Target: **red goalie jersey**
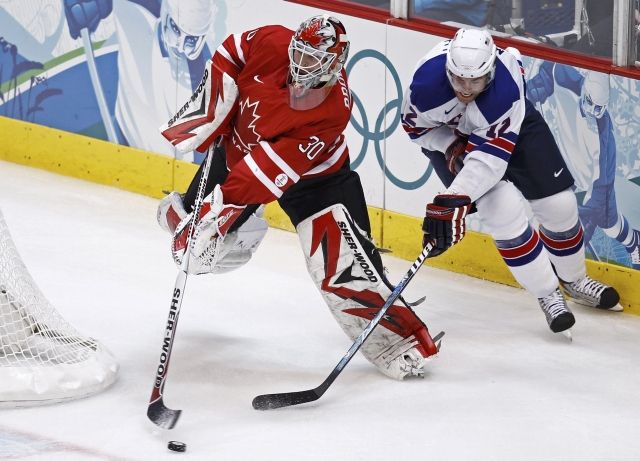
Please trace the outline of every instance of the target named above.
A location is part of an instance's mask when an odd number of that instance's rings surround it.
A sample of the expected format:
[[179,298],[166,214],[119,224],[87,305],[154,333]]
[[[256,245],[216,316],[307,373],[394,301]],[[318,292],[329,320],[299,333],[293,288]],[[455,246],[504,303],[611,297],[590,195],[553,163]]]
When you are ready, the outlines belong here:
[[[229,105],[229,94],[221,94],[221,89],[228,88],[222,78],[233,79],[237,87],[237,96],[224,121],[217,120],[220,126],[197,150],[203,150],[218,134],[225,133],[224,144],[230,174],[221,189],[226,202],[240,205],[266,203],[280,198],[285,191],[300,179],[329,174],[339,169],[348,157],[348,147],[342,133],[350,119],[352,100],[344,70],[323,101],[315,107],[305,110],[291,108],[289,87],[287,83],[289,68],[288,47],[294,32],[286,28],[273,25],[229,36],[216,51],[207,70],[211,73],[211,87],[218,87],[217,93],[210,95],[211,101],[202,101],[200,113],[208,115],[198,119],[190,116],[198,111],[185,106],[172,122],[181,121],[162,133],[176,145],[197,132],[197,123],[210,122],[214,116],[214,105]],[[199,104],[196,93],[191,99],[196,108]]]

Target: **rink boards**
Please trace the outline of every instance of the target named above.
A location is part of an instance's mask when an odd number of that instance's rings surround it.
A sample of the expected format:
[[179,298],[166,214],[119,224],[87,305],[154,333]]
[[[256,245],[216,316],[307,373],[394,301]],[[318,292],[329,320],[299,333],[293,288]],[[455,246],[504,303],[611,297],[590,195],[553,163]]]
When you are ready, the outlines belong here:
[[[0,159],[94,182],[157,198],[162,197],[166,190],[184,190],[195,173],[197,166],[161,155],[67,132],[7,118],[0,116]],[[479,232],[470,231],[461,243],[436,259],[428,261],[429,265],[512,286],[518,286],[506,267],[489,236]],[[421,218],[369,205],[374,239],[379,246],[391,250],[396,256],[409,260],[414,260],[421,250]],[[587,261],[589,273],[607,283],[616,286],[621,293],[621,300],[627,312],[640,315],[640,272],[625,267],[601,262]],[[289,230],[294,230],[287,217],[277,204],[268,205],[266,215],[271,226]]]
[[[179,160],[173,155],[150,152],[107,142],[86,70],[86,51],[66,34],[45,36],[39,44],[17,33],[18,28],[6,28],[3,39],[16,44],[19,57],[43,63],[42,69],[32,68],[18,75],[14,83],[0,78],[0,113],[8,118],[0,117],[0,158],[154,197],[162,197],[163,191],[183,190],[195,172],[196,164]],[[346,67],[354,100],[352,118],[346,132],[352,166],[361,176],[372,222],[373,235],[379,245],[408,260],[413,260],[420,251],[421,235],[420,227],[425,204],[443,187],[427,160],[407,137],[399,122],[400,103],[417,61],[443,37],[408,29],[397,20],[387,21],[382,16],[365,18],[346,13],[335,13],[345,24],[351,44],[350,55]],[[640,81],[618,75],[610,75],[611,100],[608,109],[613,121],[617,152],[615,185],[618,210],[627,217],[632,227],[640,228],[640,109]],[[260,25],[279,23],[294,29],[302,18],[325,11],[316,8],[279,0],[252,2],[226,0],[218,2],[214,30],[206,42],[213,51],[226,34],[247,30]],[[488,236],[482,233],[481,223],[472,215],[468,225],[473,230],[461,244],[430,263],[439,267],[510,285],[516,284]],[[628,311],[640,314],[640,272],[628,268],[629,256],[620,244],[597,229],[590,243],[602,262],[588,261],[591,273],[618,288]],[[92,36],[96,60],[109,110],[114,111],[119,79],[135,78],[130,68],[117,66],[117,57],[127,36],[142,44],[146,38],[141,27],[137,35],[117,35],[114,23],[121,2],[114,2],[114,12],[102,21]],[[559,110],[567,107],[564,99],[554,94],[540,108],[555,135],[568,129],[560,123]],[[267,213],[272,226],[291,229],[289,221],[277,205],[271,205]],[[536,74],[543,60],[525,56],[523,64],[528,77]],[[49,10],[48,22],[59,25],[66,32],[64,13],[57,8]],[[166,86],[178,94],[178,84],[166,75]],[[147,139],[160,138],[156,127],[144,133]],[[149,11],[140,10],[139,14],[153,21]],[[146,106],[143,113],[148,115],[158,109]],[[581,156],[582,152],[577,149],[569,155]],[[15,13],[16,24],[24,20]],[[575,68],[582,74],[587,69]]]

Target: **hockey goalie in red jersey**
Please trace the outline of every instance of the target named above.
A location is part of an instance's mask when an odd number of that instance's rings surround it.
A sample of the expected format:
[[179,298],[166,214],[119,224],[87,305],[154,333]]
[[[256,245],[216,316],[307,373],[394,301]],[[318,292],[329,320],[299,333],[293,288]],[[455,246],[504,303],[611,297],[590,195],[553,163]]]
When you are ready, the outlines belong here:
[[[381,258],[370,236],[370,224],[359,175],[350,169],[348,149],[343,132],[350,119],[352,100],[344,67],[350,45],[343,24],[333,16],[321,15],[305,20],[295,32],[279,25],[271,25],[229,36],[216,51],[196,92],[168,123],[161,128],[162,134],[180,151],[205,151],[216,141],[202,205],[193,236],[189,264],[189,273],[219,273],[237,269],[248,262],[268,229],[260,214],[264,204],[277,200],[297,229],[309,272],[335,319],[352,340],[358,336],[383,305],[394,287],[386,279]],[[387,376],[397,379],[424,374],[425,360],[439,351],[425,325],[405,303],[392,306],[360,351]],[[158,209],[158,221],[163,228],[172,233],[172,254],[179,265],[187,250],[187,234],[200,178],[204,170],[202,165],[185,194],[173,192],[162,200]]]

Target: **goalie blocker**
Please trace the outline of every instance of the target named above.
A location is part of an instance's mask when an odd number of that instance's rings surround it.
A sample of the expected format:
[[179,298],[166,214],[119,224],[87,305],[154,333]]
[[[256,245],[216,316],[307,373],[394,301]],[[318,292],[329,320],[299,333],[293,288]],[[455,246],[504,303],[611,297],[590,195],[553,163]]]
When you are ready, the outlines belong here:
[[[343,205],[337,204],[320,211],[299,223],[297,230],[304,253],[309,273],[319,289],[332,314],[345,333],[353,340],[362,332],[384,304],[393,288],[383,275],[384,270],[380,256],[372,242],[353,220]],[[438,349],[425,325],[410,308],[398,303],[390,307],[380,323],[360,349],[364,356],[387,376],[399,380],[413,376],[423,377],[426,358],[438,353]]]

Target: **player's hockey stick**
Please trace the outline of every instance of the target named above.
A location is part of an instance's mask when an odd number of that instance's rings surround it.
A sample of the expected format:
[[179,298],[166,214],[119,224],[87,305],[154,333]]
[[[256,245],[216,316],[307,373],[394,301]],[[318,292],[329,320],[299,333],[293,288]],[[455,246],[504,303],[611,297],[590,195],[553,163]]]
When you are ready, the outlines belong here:
[[433,243],[428,243],[423,249],[421,253],[390,295],[383,306],[369,324],[356,339],[346,354],[340,361],[325,380],[318,387],[309,390],[292,392],[258,395],[254,398],[252,404],[254,409],[261,410],[266,410],[301,404],[311,402],[320,398],[327,390],[343,370],[371,333],[378,324],[389,308],[398,298],[429,255],[433,247]]
[[165,429],[171,429],[176,425],[182,410],[174,410],[167,407],[163,401],[163,394],[177,325],[187,279],[191,248],[196,221],[193,217],[198,216],[204,197],[204,193],[215,148],[212,144],[205,159],[205,164],[199,182],[198,189],[188,233],[186,251],[179,271],[174,286],[160,359],[157,369],[156,376],[147,412],[148,418],[157,425]]

